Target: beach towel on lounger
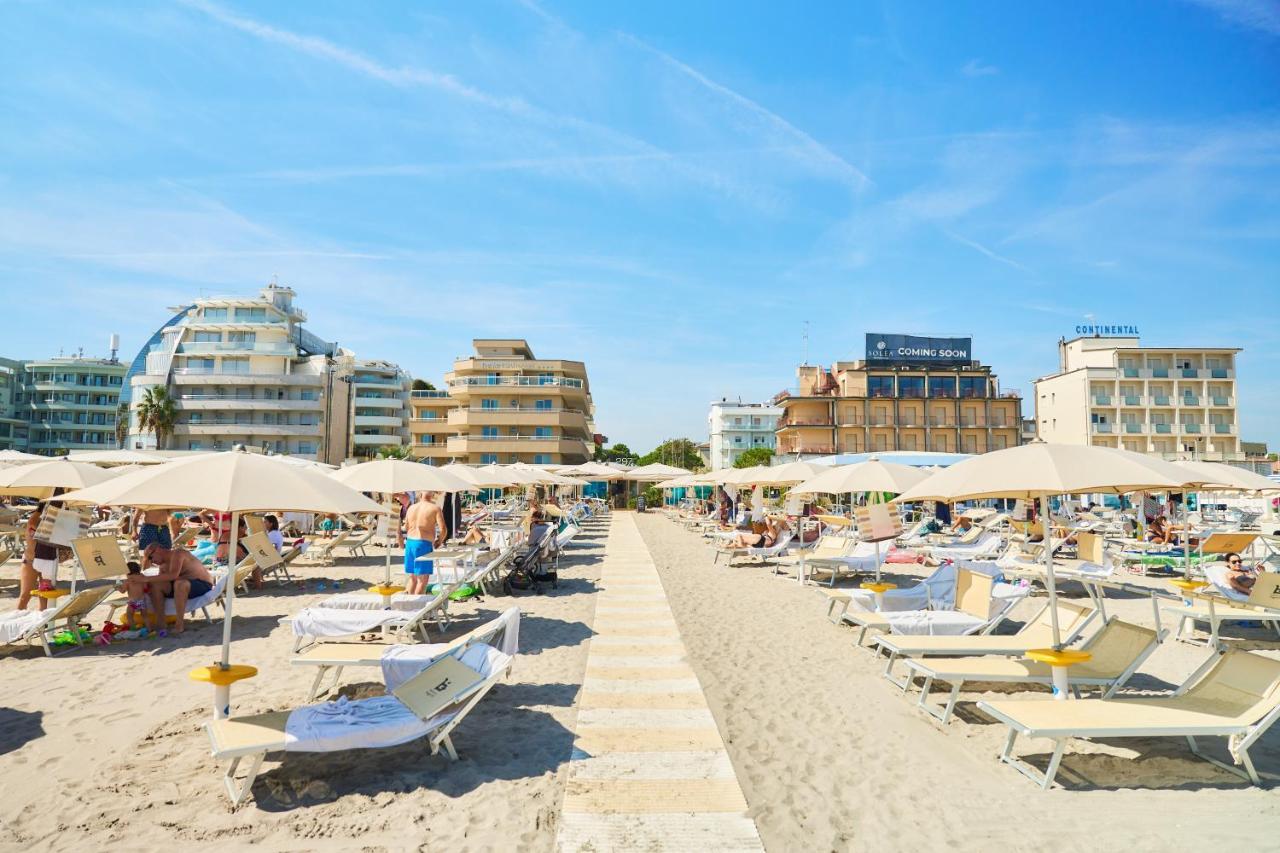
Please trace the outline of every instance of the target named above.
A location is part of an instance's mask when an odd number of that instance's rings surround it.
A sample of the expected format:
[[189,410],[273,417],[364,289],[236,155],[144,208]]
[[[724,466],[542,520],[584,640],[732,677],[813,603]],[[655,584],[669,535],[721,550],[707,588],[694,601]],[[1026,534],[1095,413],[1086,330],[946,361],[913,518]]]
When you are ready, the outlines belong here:
[[[398,644],[390,646],[382,653],[381,666],[384,683],[389,691],[394,690],[426,669],[451,648],[449,643],[435,644]],[[515,611],[507,621],[500,640],[495,646],[504,654],[514,656],[518,650],[519,611]],[[494,643],[492,638],[485,643]]]
[[0,616],[0,645],[10,645],[16,642],[26,635],[29,631],[38,626],[45,620],[47,614],[43,611],[13,610]]
[[360,609],[352,610],[318,607],[304,608],[290,620],[295,637],[338,637],[358,634],[379,629],[386,623],[405,618],[405,612],[397,609],[368,610]]

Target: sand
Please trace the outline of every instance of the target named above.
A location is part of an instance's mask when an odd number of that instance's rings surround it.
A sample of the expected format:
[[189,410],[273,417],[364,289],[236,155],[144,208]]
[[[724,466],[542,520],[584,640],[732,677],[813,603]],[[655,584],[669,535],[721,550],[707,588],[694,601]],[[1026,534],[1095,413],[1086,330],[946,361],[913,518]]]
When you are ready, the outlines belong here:
[[[521,650],[511,680],[496,687],[454,734],[461,761],[430,755],[423,744],[334,754],[270,756],[245,806],[231,810],[200,724],[209,717],[210,688],[187,680],[186,671],[215,660],[221,626],[195,626],[182,638],[73,652],[49,660],[33,650],[0,656],[4,690],[0,716],[0,850],[192,849],[209,850],[554,850],[593,620],[606,523],[589,528],[562,567],[561,589],[542,596],[522,595]],[[980,716],[972,702],[997,693],[965,693],[956,720],[946,727],[921,713],[881,676],[878,661],[853,645],[854,632],[827,622],[823,595],[760,567],[714,565],[707,543],[652,512],[636,517],[766,850],[937,849],[1077,850],[1102,845],[1130,850],[1266,848],[1280,830],[1280,805],[1270,784],[1255,790],[1169,741],[1072,743],[1058,778],[1066,787],[1044,792],[995,759],[1005,730]],[[234,688],[233,705],[237,714],[288,708],[304,702],[311,674],[287,664],[293,636],[277,620],[332,592],[333,579],[349,590],[381,578],[382,556],[375,550],[368,559],[301,571],[304,587],[257,592],[237,600],[234,659],[260,667],[261,675]],[[1204,658],[1203,648],[1169,642],[1155,653],[1133,685],[1150,691],[1177,683]],[[508,606],[513,599],[498,596],[456,607],[455,635]],[[1252,751],[1263,776],[1280,774],[1280,731],[1272,731]],[[367,696],[382,689],[373,672],[345,674],[342,693]],[[1113,611],[1144,625],[1152,621],[1145,599],[1116,599]],[[1280,648],[1257,631],[1247,633],[1259,648]],[[12,587],[4,586],[0,609],[12,606]]]
[[[9,653],[0,659],[4,689],[0,720],[0,850],[94,850],[121,843],[129,849],[406,850],[546,850],[554,848],[557,816],[563,794],[562,766],[570,756],[577,693],[582,682],[605,526],[589,527],[563,561],[560,589],[541,596],[495,597],[450,608],[460,619],[446,636],[459,634],[516,602],[522,609],[520,652],[510,680],[495,687],[453,735],[461,761],[431,755],[422,741],[384,750],[269,756],[246,804],[232,812],[201,723],[210,717],[211,687],[188,680],[186,672],[217,658],[222,626],[192,624],[182,639],[126,643],[64,654],[50,660],[37,651]],[[384,557],[375,548],[368,559],[340,562],[336,568],[303,567],[304,589],[273,587],[236,599],[233,661],[258,666],[261,675],[232,688],[235,714],[285,709],[304,703],[313,671],[288,665],[293,634],[277,620],[333,592],[334,579],[350,592],[382,577]],[[352,696],[381,692],[380,673],[355,670],[343,675],[342,693]],[[0,610],[13,607],[12,590],[6,587]]]
[[[1207,849],[1235,850],[1273,847],[1280,828],[1280,804],[1270,786],[1252,788],[1234,776],[1188,755],[1184,743],[1171,740],[1072,742],[1057,779],[1067,787],[1044,791],[996,759],[1007,729],[982,716],[972,703],[997,692],[965,692],[956,719],[946,727],[921,712],[881,675],[881,664],[867,651],[854,647],[854,631],[827,622],[824,596],[761,567],[714,565],[707,541],[652,513],[639,516],[640,528],[657,565],[696,673],[701,679],[765,845],[768,850],[906,850],[937,849],[1080,850],[1096,845],[1126,850]],[[1184,679],[1207,655],[1203,648],[1171,641],[1156,651],[1131,685],[1147,690],[1166,689]],[[1250,751],[1261,773],[1280,775],[1280,729],[1273,729]],[[1113,613],[1140,624],[1153,625],[1149,599],[1112,599]],[[1280,649],[1264,632],[1232,628],[1232,635],[1260,639],[1253,647]],[[1047,759],[1047,741],[1023,749]],[[1028,614],[1042,602],[1021,604],[1015,616]],[[1081,597],[1080,587],[1071,585],[1068,596]]]

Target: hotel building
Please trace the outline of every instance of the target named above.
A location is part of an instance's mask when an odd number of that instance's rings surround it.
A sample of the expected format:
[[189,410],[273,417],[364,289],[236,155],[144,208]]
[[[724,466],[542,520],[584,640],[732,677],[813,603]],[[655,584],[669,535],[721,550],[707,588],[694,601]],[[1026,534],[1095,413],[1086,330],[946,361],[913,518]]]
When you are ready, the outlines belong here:
[[41,360],[0,359],[0,448],[53,456],[71,450],[98,450],[115,448],[117,411],[127,367],[114,358],[101,359],[78,356]]
[[594,410],[585,366],[581,361],[537,359],[526,341],[518,339],[474,339],[474,354],[457,359],[445,379],[446,391],[412,391],[411,447],[415,455],[437,464],[448,461],[479,464],[523,462],[534,464],[577,464],[590,459],[594,449]]
[[733,402],[723,400],[711,404],[709,416],[709,449],[707,463],[712,470],[731,468],[744,451],[755,448],[776,449],[775,433],[779,419],[784,415],[784,408],[770,404]]
[[[1021,395],[1015,390],[1002,390],[991,368],[967,357],[971,349],[969,339],[935,339],[880,335],[867,335],[868,359],[835,363],[830,369],[805,364],[797,368],[797,387],[777,394],[772,402],[784,411],[777,425],[777,453],[802,456],[881,451],[920,451],[980,453],[1019,445],[1022,436]],[[955,342],[953,347],[926,346],[941,340]],[[899,344],[885,348],[885,338],[897,340]]]
[[1059,342],[1059,371],[1034,382],[1037,434],[1047,442],[1109,446],[1168,457],[1228,461],[1243,459],[1238,431],[1235,370],[1238,348],[1141,347],[1137,336],[1127,337],[1079,337]]
[[155,434],[141,429],[136,413],[148,387],[166,387],[176,404],[177,417],[167,450],[226,450],[238,444],[338,464],[350,456],[370,455],[383,445],[401,446],[406,439],[407,377],[392,364],[356,360],[354,355],[304,329],[305,313],[294,305],[295,291],[272,283],[255,298],[222,297],[202,299],[180,309],[142,348],[129,370],[127,390],[132,411],[128,447],[155,448]]

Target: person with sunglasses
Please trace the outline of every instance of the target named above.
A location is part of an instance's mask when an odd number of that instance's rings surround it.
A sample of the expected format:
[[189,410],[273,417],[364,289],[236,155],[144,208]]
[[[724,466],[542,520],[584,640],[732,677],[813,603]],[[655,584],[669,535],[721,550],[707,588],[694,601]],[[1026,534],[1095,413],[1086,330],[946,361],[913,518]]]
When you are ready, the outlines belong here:
[[1230,552],[1224,556],[1228,569],[1226,581],[1233,590],[1246,596],[1251,593],[1257,578],[1257,567],[1246,567],[1240,555],[1234,552]]

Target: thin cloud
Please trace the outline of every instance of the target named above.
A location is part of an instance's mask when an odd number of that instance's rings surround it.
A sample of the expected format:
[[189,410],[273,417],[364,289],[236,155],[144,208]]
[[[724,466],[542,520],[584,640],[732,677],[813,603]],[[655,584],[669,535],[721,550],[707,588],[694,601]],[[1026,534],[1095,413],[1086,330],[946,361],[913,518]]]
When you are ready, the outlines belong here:
[[1280,36],[1280,5],[1272,0],[1187,0],[1193,4],[1213,12],[1229,24],[1263,33],[1270,36]]
[[627,33],[618,33],[621,39],[656,56],[665,63],[710,90],[765,121],[769,125],[798,141],[802,152],[815,164],[835,172],[847,183],[855,189],[862,189],[872,182],[868,176],[802,130],[760,104],[720,83],[710,79],[697,70],[666,53]]
[[973,78],[997,75],[1000,69],[993,65],[983,64],[979,59],[975,58],[970,60],[960,69],[963,75]]
[[990,259],[1026,273],[1034,273],[1031,269],[1020,263],[1006,256],[999,254],[978,242],[963,236],[949,229],[943,229],[943,233],[953,240],[976,251]]

